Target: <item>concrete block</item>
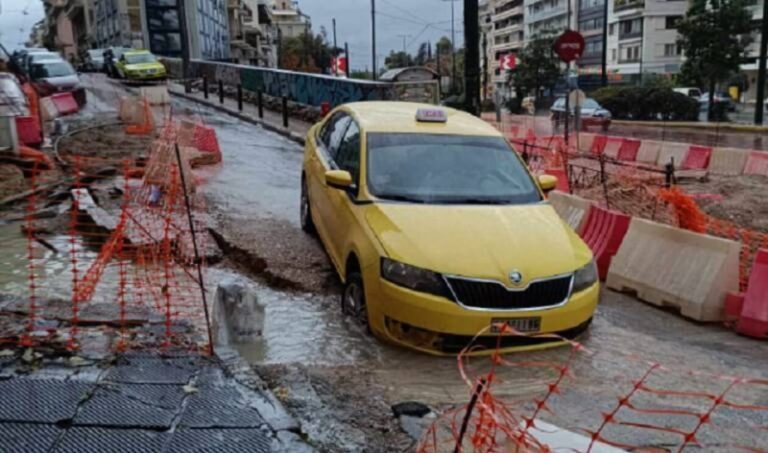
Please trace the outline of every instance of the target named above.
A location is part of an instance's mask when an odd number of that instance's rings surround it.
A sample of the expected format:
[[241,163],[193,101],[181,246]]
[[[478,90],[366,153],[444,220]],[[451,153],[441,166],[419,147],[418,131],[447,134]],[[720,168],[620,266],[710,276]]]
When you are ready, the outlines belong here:
[[127,124],[140,124],[142,119],[142,106],[137,100],[137,99],[125,97],[120,98],[119,110],[118,114],[121,121]]
[[617,159],[621,148],[624,142],[624,139],[620,137],[607,137],[606,144],[603,152],[605,156],[613,159]]
[[595,137],[595,133],[583,133],[578,133],[578,151],[581,153],[590,153],[592,148]]
[[752,175],[759,175],[768,176],[768,152],[762,151],[752,151],[748,157],[745,166],[743,174]]
[[40,110],[44,121],[50,121],[60,116],[57,108],[53,101],[53,99],[49,97],[40,98]]
[[152,86],[150,87],[141,87],[140,92],[140,97],[146,99],[150,105],[165,105],[170,104],[170,96],[168,90],[166,86]]
[[637,156],[636,161],[642,163],[647,164],[651,164],[655,165],[658,160],[662,145],[662,142],[650,140],[642,140]]
[[709,170],[712,174],[727,175],[740,175],[744,169],[750,150],[735,148],[724,148],[718,147],[713,150],[710,163]]
[[551,204],[560,217],[567,223],[577,232],[581,231],[586,215],[590,208],[594,203],[589,200],[563,192],[556,190],[549,193],[548,198]]
[[739,290],[739,262],[740,246],[738,242],[692,232],[642,219],[634,218],[621,246],[611,262],[606,283],[609,288],[620,291],[634,290],[640,299],[658,306],[669,306],[678,308],[683,316],[699,321],[722,321],[724,317],[724,306],[727,293]]
[[674,165],[676,169],[681,167],[685,159],[691,144],[672,142],[663,142],[661,148],[657,161],[657,166],[663,167],[670,162],[671,159],[674,159]]
[[14,117],[7,116],[3,117],[0,117],[0,150],[6,152],[10,152],[11,154],[18,155],[19,151],[19,142],[16,127],[16,122]]

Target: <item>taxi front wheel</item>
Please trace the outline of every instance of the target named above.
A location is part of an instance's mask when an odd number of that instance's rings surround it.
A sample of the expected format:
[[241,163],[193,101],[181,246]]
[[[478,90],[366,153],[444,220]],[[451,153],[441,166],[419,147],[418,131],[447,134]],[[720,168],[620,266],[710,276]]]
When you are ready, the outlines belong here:
[[370,330],[362,276],[358,271],[348,273],[342,294],[342,298],[341,302],[343,314],[351,317],[361,325]]

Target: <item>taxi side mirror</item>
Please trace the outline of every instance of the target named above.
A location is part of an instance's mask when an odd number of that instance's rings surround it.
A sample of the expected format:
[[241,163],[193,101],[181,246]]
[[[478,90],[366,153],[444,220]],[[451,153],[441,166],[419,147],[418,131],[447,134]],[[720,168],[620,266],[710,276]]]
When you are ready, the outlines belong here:
[[337,189],[346,191],[352,188],[354,183],[350,172],[343,170],[331,170],[325,172],[325,180],[327,185]]
[[545,174],[538,176],[538,182],[540,187],[542,191],[546,193],[554,190],[557,186],[558,178],[554,176]]

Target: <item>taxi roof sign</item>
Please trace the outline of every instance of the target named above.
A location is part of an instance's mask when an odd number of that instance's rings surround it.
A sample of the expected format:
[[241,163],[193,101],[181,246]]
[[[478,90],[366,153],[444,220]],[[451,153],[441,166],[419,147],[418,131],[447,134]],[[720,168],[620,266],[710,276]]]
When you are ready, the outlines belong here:
[[447,115],[445,109],[435,108],[418,108],[416,115],[416,120],[419,122],[434,122],[443,123],[447,122]]

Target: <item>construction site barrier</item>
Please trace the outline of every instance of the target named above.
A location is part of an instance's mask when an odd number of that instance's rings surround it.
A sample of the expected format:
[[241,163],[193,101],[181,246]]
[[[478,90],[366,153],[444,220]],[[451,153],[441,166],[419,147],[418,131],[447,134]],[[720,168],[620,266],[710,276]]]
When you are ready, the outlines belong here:
[[699,321],[722,321],[724,317],[724,303],[727,293],[739,290],[739,256],[741,248],[738,242],[688,231],[634,217],[623,242],[613,259],[607,275],[607,287],[620,291],[634,290],[640,299],[658,306],[669,306],[678,308],[683,316]]
[[65,93],[61,93],[53,94],[51,98],[60,116],[61,115],[66,115],[78,112],[79,111],[79,107],[72,93],[67,92]]
[[147,100],[150,105],[165,105],[170,104],[170,96],[168,90],[166,86],[152,86],[150,87],[141,87],[140,92],[140,97]]
[[710,147],[695,145],[691,145],[681,166],[683,170],[706,170],[709,166],[711,156],[712,152],[712,148]]
[[31,146],[39,145],[43,141],[42,138],[41,129],[38,121],[36,118],[29,116],[17,116],[15,119],[17,136],[20,144]]
[[625,138],[618,152],[617,159],[622,161],[635,162],[637,159],[639,151],[641,144],[641,140],[631,139],[627,139]]
[[607,137],[603,153],[606,156],[614,159],[618,159],[619,152],[624,142],[624,139],[620,137]]
[[600,155],[604,152],[607,142],[607,137],[602,135],[596,135],[593,141],[591,149],[591,153],[594,155]]
[[662,142],[650,140],[642,140],[638,152],[636,160],[638,162],[648,164],[655,164],[659,159],[659,155],[661,151],[662,146]]
[[584,198],[557,190],[548,193],[548,200],[558,214],[573,230],[577,232],[581,231],[583,225],[588,211],[594,203]]
[[747,159],[744,169],[743,174],[750,175],[757,175],[768,176],[768,152],[760,151],[752,151]]
[[713,150],[709,166],[709,171],[714,174],[734,176],[742,174],[750,151],[745,149],[733,148],[722,148],[718,147]]
[[657,161],[657,166],[664,167],[674,159],[674,166],[676,169],[681,167],[690,147],[688,144],[672,142],[662,142]]
[[764,338],[768,337],[768,250],[762,249],[757,253],[753,264],[746,294],[744,296],[743,308],[736,328],[737,332],[751,337]]
[[738,321],[740,317],[742,312],[745,294],[742,292],[729,292],[726,296],[724,310],[724,316],[726,322]]
[[578,138],[578,144],[577,148],[579,152],[583,153],[587,153],[591,152],[592,146],[594,142],[596,134],[583,132],[584,133],[579,133]]
[[60,116],[59,112],[56,106],[53,101],[53,99],[49,97],[44,97],[46,98],[41,98],[39,103],[42,116],[44,121],[50,121]]
[[593,204],[587,214],[580,235],[592,251],[598,268],[600,279],[605,280],[613,257],[619,249],[630,225],[630,216],[614,211],[607,210]]

